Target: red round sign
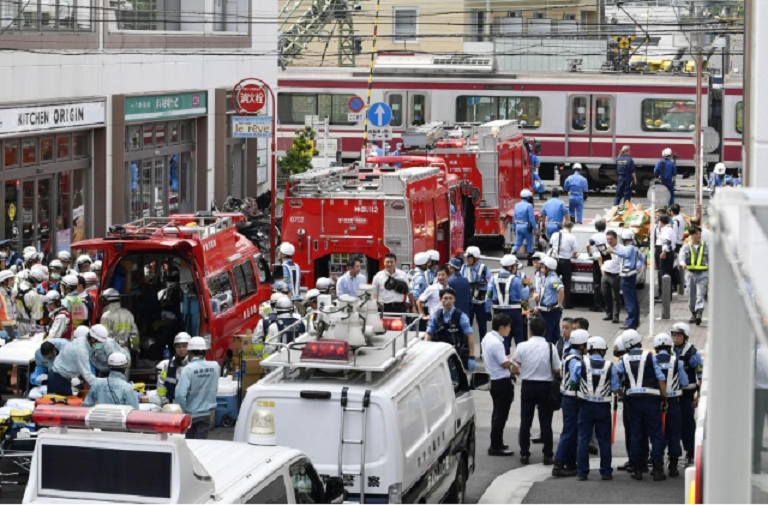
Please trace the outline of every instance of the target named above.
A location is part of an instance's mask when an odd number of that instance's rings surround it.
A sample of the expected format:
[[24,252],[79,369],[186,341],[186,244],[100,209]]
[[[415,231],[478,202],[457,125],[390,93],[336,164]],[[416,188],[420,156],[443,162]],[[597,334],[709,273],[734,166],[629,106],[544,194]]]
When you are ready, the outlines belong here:
[[256,84],[247,84],[238,88],[235,97],[236,106],[240,114],[256,114],[265,106],[267,99],[267,94],[265,90]]

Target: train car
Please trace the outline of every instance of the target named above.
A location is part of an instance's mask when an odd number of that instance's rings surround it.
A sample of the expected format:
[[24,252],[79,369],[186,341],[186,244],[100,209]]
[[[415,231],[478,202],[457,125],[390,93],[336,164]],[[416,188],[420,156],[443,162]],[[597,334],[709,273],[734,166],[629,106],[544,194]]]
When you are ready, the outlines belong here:
[[[385,102],[392,108],[393,148],[408,127],[439,121],[449,126],[459,123],[480,123],[497,120],[518,120],[527,137],[540,141],[541,178],[553,180],[555,172],[578,161],[587,168],[586,174],[594,187],[608,186],[616,181],[614,159],[622,145],[629,145],[640,172],[640,190],[646,189],[652,178],[652,168],[661,156],[661,149],[668,146],[678,155],[680,171],[693,170],[696,80],[690,74],[630,74],[600,73],[522,74],[495,72],[492,65],[455,65],[452,60],[430,55],[379,55],[374,73],[371,102]],[[278,150],[289,149],[296,127],[304,124],[305,115],[328,116],[332,136],[341,140],[342,157],[349,160],[359,158],[363,143],[364,122],[349,122],[347,103],[354,96],[366,97],[369,74],[361,69],[321,68],[289,68],[278,76]],[[721,136],[721,147],[706,159],[709,165],[722,160],[733,171],[741,164],[741,134],[743,123],[743,93],[741,83],[727,81],[716,89],[705,84],[702,125],[716,127]]]

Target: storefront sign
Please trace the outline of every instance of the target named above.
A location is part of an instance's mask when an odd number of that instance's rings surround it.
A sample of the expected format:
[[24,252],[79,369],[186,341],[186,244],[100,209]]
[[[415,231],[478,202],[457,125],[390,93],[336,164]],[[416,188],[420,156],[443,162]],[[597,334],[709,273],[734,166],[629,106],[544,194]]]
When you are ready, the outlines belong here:
[[235,138],[272,138],[272,117],[248,117],[232,116],[232,136]]
[[183,117],[205,115],[207,111],[207,96],[205,92],[199,93],[190,93],[166,95],[130,97],[125,97],[125,121],[130,122],[154,120],[168,117]]
[[64,251],[69,251],[71,243],[71,228],[66,229],[57,231],[56,235],[57,241],[56,245],[57,253]]
[[105,102],[88,102],[86,103],[72,103],[57,105],[36,106],[0,109],[0,134],[12,134],[95,125],[103,125],[105,121]]

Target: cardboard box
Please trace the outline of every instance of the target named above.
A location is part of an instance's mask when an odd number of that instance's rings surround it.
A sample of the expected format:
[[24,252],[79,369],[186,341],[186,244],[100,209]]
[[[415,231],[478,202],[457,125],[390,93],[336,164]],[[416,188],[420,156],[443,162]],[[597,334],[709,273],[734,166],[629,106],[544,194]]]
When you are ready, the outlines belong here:
[[247,357],[244,357],[240,369],[244,376],[253,375],[262,375],[264,371],[263,370],[260,364],[261,362],[261,358],[256,356],[251,356]]

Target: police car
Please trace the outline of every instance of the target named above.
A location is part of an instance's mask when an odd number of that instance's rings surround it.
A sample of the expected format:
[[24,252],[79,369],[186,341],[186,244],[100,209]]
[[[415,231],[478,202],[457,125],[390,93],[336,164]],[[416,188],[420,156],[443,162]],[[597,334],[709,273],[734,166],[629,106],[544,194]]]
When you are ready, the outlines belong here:
[[[324,476],[342,477],[350,501],[363,503],[464,502],[467,478],[475,469],[475,410],[473,394],[461,361],[454,348],[444,343],[424,341],[417,330],[418,320],[408,324],[405,318],[386,318],[382,320],[383,333],[366,338],[366,344],[355,347],[349,341],[337,340],[340,333],[329,330],[336,340],[304,334],[262,362],[262,367],[273,367],[274,371],[249,389],[240,410],[233,440],[259,446],[287,445],[305,452]],[[368,317],[362,328],[374,327]],[[351,314],[345,321],[356,320],[358,314]]]
[[263,447],[216,440],[185,440],[182,435],[191,424],[190,415],[135,410],[130,407],[113,405],[98,405],[94,407],[37,406],[32,419],[39,425],[53,427],[42,431],[37,440],[23,503],[81,503],[87,501],[107,503],[342,503],[344,490],[339,479],[323,484],[309,459],[299,450],[282,447]]

